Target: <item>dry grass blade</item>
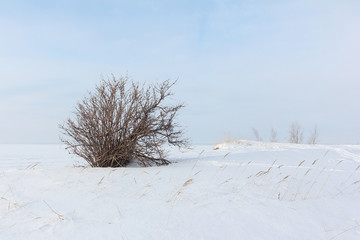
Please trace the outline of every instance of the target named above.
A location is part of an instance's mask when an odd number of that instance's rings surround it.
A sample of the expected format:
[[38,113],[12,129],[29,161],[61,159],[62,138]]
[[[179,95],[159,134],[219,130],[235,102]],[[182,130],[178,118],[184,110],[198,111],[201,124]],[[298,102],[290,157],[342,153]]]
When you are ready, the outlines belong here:
[[193,178],[191,178],[189,179],[183,183],[183,184],[177,192],[174,193],[176,194],[171,194],[167,202],[172,202],[172,204],[167,220],[166,227],[168,227],[169,220],[172,214],[172,212],[174,208],[178,198],[180,195],[183,189],[184,188],[189,185],[193,182]]
[[268,174],[272,168],[273,167],[268,167],[270,168],[266,171],[261,171],[254,175],[257,177]]
[[233,179],[234,178],[230,178],[226,180],[217,186],[220,186],[224,184],[229,182],[229,181]]
[[317,159],[315,159],[312,164],[313,165],[319,160]]
[[199,153],[198,158],[200,158],[200,156],[206,151],[204,150],[203,150]]
[[51,211],[57,215],[60,220],[65,220],[65,217],[62,215],[58,213],[44,200],[42,201],[48,206]]
[[105,176],[104,175],[98,183],[99,186],[102,182]]
[[254,177],[258,177],[262,175],[268,174],[276,162],[278,160],[274,160],[274,161],[270,167],[265,171],[260,171],[254,175],[256,176]]
[[299,165],[296,167],[298,168],[306,161],[304,160],[302,161],[301,161]]
[[337,166],[345,160],[341,160],[335,165]]
[[354,182],[350,185],[354,185],[360,183],[360,180],[358,180]]
[[223,158],[225,158],[232,152],[229,152],[225,154]]
[[174,193],[170,194],[170,196],[168,200],[168,202],[172,201],[176,201],[177,198],[185,187],[189,185],[193,182],[193,178],[191,178],[189,179],[183,183],[183,184],[179,189],[179,190]]
[[39,163],[37,163],[29,165],[26,169],[32,169],[36,167]]
[[192,173],[192,172],[195,168],[199,160],[199,157],[194,164],[189,174],[189,177]]
[[286,180],[290,175],[286,175],[288,176],[285,176],[282,180],[278,182],[278,184]]
[[309,173],[311,169],[308,169],[304,175],[305,176]]
[[331,150],[328,150],[324,153],[323,158],[325,158],[330,151]]
[[258,177],[262,175],[268,174],[276,162],[278,160],[274,160],[274,161],[270,167],[265,171],[260,171],[254,175],[256,176],[254,177]]
[[267,171],[260,171],[256,173],[255,176],[256,177],[258,177],[267,173]]
[[334,239],[343,234],[349,231],[357,228],[360,227],[360,225],[358,225],[347,229],[340,233],[331,238],[330,239],[330,240]]
[[125,169],[122,174],[122,177],[126,177],[125,176],[129,175],[129,174]]
[[355,170],[356,171],[360,169],[360,165],[358,166],[357,167]]
[[188,179],[183,185],[183,187],[185,187],[192,183],[193,181],[192,177],[191,179]]
[[111,169],[108,174],[109,177],[112,173],[113,172],[117,170],[115,169]]

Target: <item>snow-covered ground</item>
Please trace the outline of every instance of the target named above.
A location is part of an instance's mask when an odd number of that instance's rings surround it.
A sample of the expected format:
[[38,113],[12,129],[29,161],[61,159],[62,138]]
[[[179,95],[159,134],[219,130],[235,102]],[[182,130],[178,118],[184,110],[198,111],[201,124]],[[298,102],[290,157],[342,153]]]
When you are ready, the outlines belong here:
[[360,239],[360,146],[299,145],[278,143],[263,143],[248,141],[240,141],[215,146],[197,146],[183,152],[173,148],[168,155],[174,163],[168,166],[145,168],[134,167],[113,169],[98,169],[78,166],[85,163],[71,156],[60,145],[0,145],[0,239],[132,239],[262,239],[300,239]]

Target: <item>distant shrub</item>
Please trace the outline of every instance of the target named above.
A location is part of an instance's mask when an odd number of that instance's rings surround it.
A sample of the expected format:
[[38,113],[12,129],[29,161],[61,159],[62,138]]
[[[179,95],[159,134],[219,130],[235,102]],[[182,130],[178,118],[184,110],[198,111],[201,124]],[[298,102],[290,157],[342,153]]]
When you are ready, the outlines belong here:
[[315,126],[312,133],[311,134],[308,141],[309,144],[316,144],[318,141],[318,130],[316,124]]
[[145,87],[129,80],[127,76],[116,79],[113,75],[112,79],[102,79],[101,83],[96,87],[94,93],[89,93],[90,96],[82,100],[76,107],[74,119],[68,119],[64,124],[59,126],[62,130],[65,136],[62,140],[67,146],[68,151],[83,158],[93,167],[126,167],[130,162],[135,162],[142,166],[161,165],[170,163],[166,158],[163,146],[166,143],[175,146],[181,147],[186,146],[187,140],[183,138],[183,133],[175,122],[175,118],[179,110],[185,106],[182,104],[168,105],[163,103],[167,98],[173,94],[169,89],[176,83],[172,83],[168,80],[161,83]]
[[277,142],[277,133],[273,128],[271,129],[270,140],[269,138],[270,142]]
[[290,127],[289,134],[289,142],[292,143],[299,144],[303,142],[303,131],[301,127],[298,122],[293,122]]
[[252,128],[253,133],[255,137],[256,141],[262,141],[262,139],[259,134],[257,130],[254,128]]

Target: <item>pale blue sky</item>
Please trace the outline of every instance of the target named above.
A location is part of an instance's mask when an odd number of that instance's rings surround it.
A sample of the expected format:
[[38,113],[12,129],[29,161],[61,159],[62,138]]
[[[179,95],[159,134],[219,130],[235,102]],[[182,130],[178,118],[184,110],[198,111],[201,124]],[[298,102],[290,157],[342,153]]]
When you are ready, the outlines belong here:
[[278,131],[278,141],[286,141],[289,125],[296,120],[304,127],[305,140],[314,126],[318,125],[320,143],[360,143],[360,114],[358,105],[360,101],[360,2],[356,0],[332,1],[288,1],[219,1],[110,1],[4,1],[0,1],[0,106],[1,110],[0,127],[0,143],[57,143],[59,135],[57,125],[71,115],[75,105],[100,79],[100,75],[123,75],[127,73],[136,81],[153,81],[179,78],[175,98],[186,103],[187,107],[180,113],[179,120],[194,144],[210,144],[219,142],[229,135],[233,138],[253,138],[251,127],[256,128],[264,140],[269,138],[271,127]]

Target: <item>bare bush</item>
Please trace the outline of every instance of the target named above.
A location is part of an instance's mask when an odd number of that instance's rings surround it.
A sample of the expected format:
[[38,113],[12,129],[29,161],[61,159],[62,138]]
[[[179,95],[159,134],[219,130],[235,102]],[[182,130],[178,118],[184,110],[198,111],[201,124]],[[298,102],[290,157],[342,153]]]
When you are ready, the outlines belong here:
[[72,153],[83,158],[93,167],[126,167],[130,162],[135,162],[142,166],[160,165],[169,164],[163,146],[167,143],[174,146],[182,147],[187,145],[187,140],[183,138],[182,131],[174,121],[179,110],[185,106],[183,104],[167,105],[163,103],[170,96],[174,94],[169,89],[176,83],[171,83],[169,80],[146,87],[130,81],[127,76],[116,79],[114,76],[110,79],[102,79],[101,83],[97,86],[94,93],[89,93],[90,96],[77,104],[74,120],[70,118],[64,124],[59,126],[66,137],[62,139],[70,153]]
[[254,128],[252,128],[253,133],[255,137],[256,141],[262,141],[262,139],[259,134],[257,130]]
[[311,144],[316,144],[318,141],[318,130],[316,124],[312,133],[309,138],[308,143]]
[[270,142],[277,142],[277,133],[272,127],[271,131],[270,140],[269,138]]
[[289,142],[292,143],[299,144],[303,142],[303,131],[301,127],[298,122],[293,122],[290,127],[289,134]]

